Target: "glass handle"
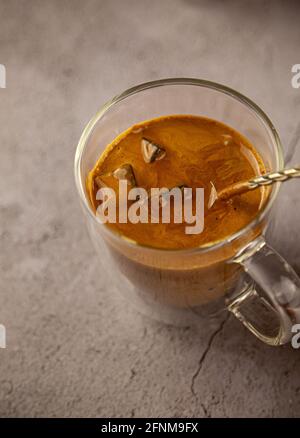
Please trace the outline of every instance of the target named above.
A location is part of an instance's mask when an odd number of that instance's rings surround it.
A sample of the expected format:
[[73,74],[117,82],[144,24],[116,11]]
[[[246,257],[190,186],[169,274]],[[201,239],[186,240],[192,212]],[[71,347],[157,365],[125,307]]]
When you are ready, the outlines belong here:
[[290,341],[293,335],[292,328],[294,324],[300,323],[300,279],[292,268],[277,252],[267,245],[263,237],[260,237],[245,248],[236,256],[233,262],[241,265],[245,273],[243,277],[243,291],[237,295],[228,302],[228,310],[234,314],[247,328],[261,340],[270,345],[281,345]]

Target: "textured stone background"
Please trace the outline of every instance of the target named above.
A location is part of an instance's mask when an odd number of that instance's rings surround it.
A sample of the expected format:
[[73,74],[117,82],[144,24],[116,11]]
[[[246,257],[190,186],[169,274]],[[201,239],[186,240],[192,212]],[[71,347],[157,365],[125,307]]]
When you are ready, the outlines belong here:
[[[231,318],[215,329],[203,326],[201,330],[168,327],[143,317],[122,301],[117,302],[110,293],[110,286],[102,272],[86,232],[74,185],[73,161],[76,144],[86,122],[108,98],[138,83],[163,77],[182,76],[200,77],[227,84],[254,99],[270,116],[280,133],[287,152],[296,160],[299,132],[300,91],[291,87],[291,66],[300,62],[300,4],[296,1],[214,1],[179,0],[62,1],[0,0],[0,62],[7,67],[7,89],[0,91],[0,193],[0,264],[0,320],[7,328],[7,349],[0,351],[0,416],[257,416],[261,417],[296,416],[300,415],[300,351],[289,347],[271,348],[262,344]],[[292,183],[285,187],[281,195],[278,236],[274,244],[300,272],[299,229],[299,184]]]

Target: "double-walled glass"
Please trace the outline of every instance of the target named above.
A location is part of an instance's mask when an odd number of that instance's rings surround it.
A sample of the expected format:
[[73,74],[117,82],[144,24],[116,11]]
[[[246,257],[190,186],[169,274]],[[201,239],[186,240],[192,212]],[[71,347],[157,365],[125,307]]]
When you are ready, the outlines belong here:
[[160,116],[174,114],[189,114],[209,117],[228,124],[250,140],[262,157],[268,170],[275,171],[283,168],[283,155],[279,138],[271,122],[258,106],[237,92],[216,83],[194,79],[167,79],[139,85],[116,97],[105,105],[87,125],[78,144],[75,160],[75,173],[76,183],[92,240],[98,251],[104,272],[110,277],[112,288],[116,288],[133,303],[137,303],[152,316],[174,324],[187,324],[192,319],[204,318],[223,309],[230,311],[253,333],[266,343],[276,345],[288,342],[292,335],[292,326],[300,321],[300,281],[291,267],[273,250],[266,243],[264,237],[267,227],[272,234],[272,218],[275,213],[274,203],[279,189],[279,185],[273,185],[268,200],[253,222],[226,239],[201,248],[173,250],[156,249],[140,245],[112,231],[98,219],[91,209],[86,189],[86,178],[101,153],[114,138],[133,124]]

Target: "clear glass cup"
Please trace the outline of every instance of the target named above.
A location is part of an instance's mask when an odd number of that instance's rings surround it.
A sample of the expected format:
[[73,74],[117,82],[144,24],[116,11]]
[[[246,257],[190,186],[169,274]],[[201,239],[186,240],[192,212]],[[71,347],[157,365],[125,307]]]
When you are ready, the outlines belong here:
[[156,249],[140,245],[114,232],[100,222],[91,209],[86,189],[86,178],[102,151],[120,133],[132,125],[142,121],[160,116],[174,114],[188,114],[206,116],[220,121],[231,126],[249,139],[259,152],[270,172],[284,167],[282,148],[279,137],[270,120],[256,104],[237,92],[221,85],[203,80],[182,78],[162,80],[146,83],[130,89],[108,102],[87,125],[78,144],[75,159],[75,179],[91,238],[99,254],[105,274],[109,276],[111,287],[119,291],[130,301],[151,316],[173,324],[182,325],[217,314],[225,309],[235,315],[250,331],[267,344],[276,345],[287,343],[292,338],[292,326],[300,321],[300,281],[292,267],[265,242],[265,233],[272,234],[272,218],[276,213],[275,202],[280,185],[273,185],[267,202],[251,223],[226,239],[202,248],[171,250]]

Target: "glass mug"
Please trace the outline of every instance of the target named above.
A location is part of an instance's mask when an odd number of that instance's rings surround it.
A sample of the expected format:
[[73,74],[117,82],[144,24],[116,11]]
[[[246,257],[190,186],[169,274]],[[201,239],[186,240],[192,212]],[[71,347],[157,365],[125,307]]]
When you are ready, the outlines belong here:
[[130,126],[142,121],[165,115],[176,114],[188,114],[204,116],[218,120],[232,127],[249,139],[259,152],[270,172],[284,167],[282,147],[280,140],[270,120],[257,105],[236,91],[215,83],[196,79],[167,79],[146,83],[129,89],[106,104],[87,125],[78,144],[75,159],[75,179],[91,238],[100,256],[105,273],[110,276],[111,288],[118,290],[129,300],[151,316],[176,325],[188,324],[219,313],[226,309],[237,317],[250,331],[267,344],[276,345],[287,343],[292,338],[292,326],[300,321],[300,280],[294,271],[281,256],[266,244],[265,237],[266,229],[271,235],[274,212],[274,204],[279,188],[278,184],[272,186],[267,201],[254,220],[241,230],[221,241],[201,248],[171,250],[157,249],[141,245],[114,232],[102,224],[91,209],[86,189],[86,179],[88,172],[92,169],[100,154],[115,137]]

